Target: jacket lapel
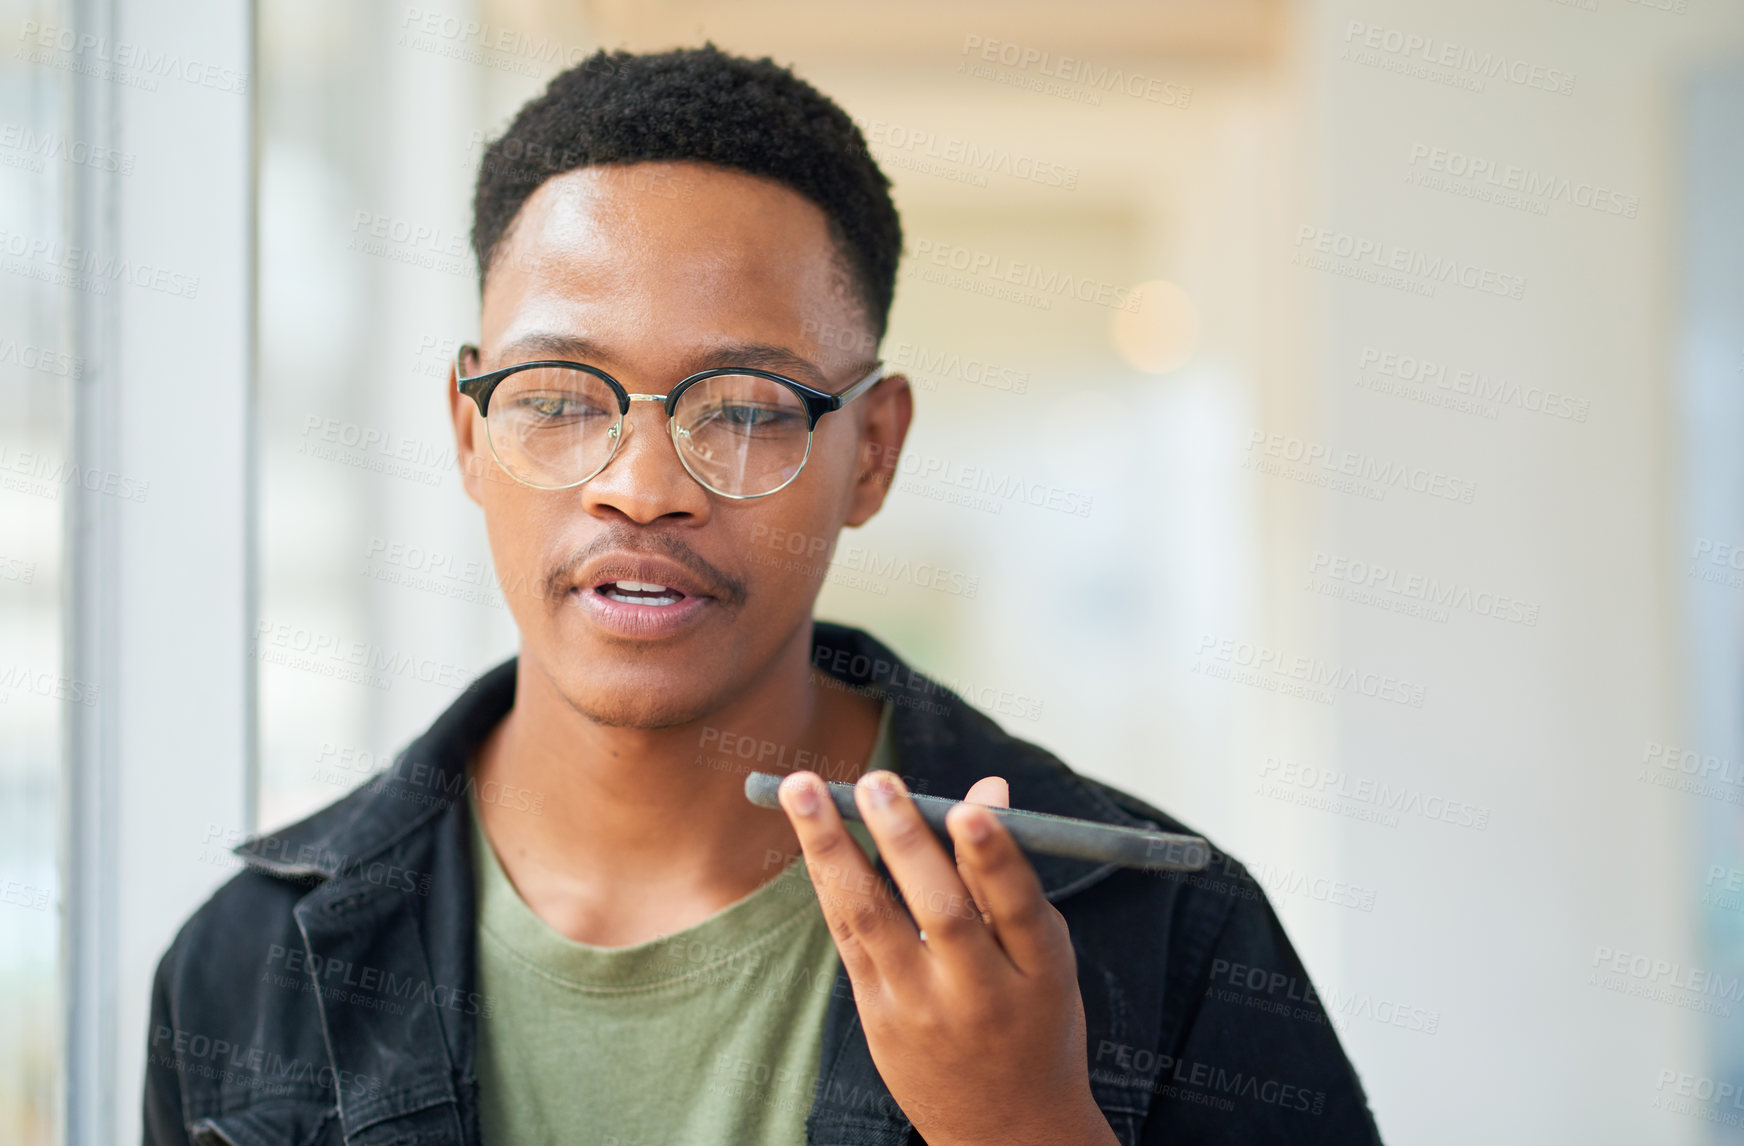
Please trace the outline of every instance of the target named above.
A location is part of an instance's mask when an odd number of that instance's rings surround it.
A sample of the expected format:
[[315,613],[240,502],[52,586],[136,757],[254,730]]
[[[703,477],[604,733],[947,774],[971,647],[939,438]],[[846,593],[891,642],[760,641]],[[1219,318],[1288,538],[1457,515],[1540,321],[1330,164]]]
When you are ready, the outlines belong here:
[[335,1075],[340,1122],[348,1145],[388,1140],[462,1144],[463,1139],[453,1071],[439,1010],[456,1005],[456,987],[435,980],[406,893],[356,876],[329,880],[298,902],[294,914],[306,948],[305,969],[320,1010],[324,1038]]

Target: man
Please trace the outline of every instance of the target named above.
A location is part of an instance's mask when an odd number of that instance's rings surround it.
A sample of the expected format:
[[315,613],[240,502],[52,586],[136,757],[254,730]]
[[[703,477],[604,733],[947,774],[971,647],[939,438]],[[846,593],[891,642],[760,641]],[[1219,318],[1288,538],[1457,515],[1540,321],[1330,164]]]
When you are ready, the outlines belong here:
[[[706,49],[657,55],[601,54],[555,79],[483,157],[472,232],[483,285],[480,344],[461,348],[449,398],[465,491],[484,511],[497,574],[522,637],[519,657],[483,676],[379,778],[300,824],[237,849],[249,867],[193,916],[156,977],[145,1110],[148,1141],[422,1143],[1087,1144],[1377,1141],[1362,1091],[1298,959],[1252,878],[1223,856],[1205,874],[1165,876],[1021,853],[984,804],[1016,806],[1125,825],[1182,830],[1172,818],[1012,738],[864,633],[812,621],[811,610],[839,529],[863,524],[882,507],[913,412],[909,385],[875,362],[893,294],[901,231],[886,183],[846,114],[783,69]],[[919,786],[955,799],[947,852],[902,793]],[[779,813],[746,802],[742,780],[753,767],[786,772]],[[852,778],[865,826],[844,823],[822,784]]]

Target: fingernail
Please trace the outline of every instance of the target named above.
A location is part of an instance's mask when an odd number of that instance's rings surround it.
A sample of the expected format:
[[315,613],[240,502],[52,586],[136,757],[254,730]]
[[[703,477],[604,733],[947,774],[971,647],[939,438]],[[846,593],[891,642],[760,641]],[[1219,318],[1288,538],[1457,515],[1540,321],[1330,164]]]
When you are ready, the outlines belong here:
[[889,808],[896,798],[904,790],[899,779],[894,774],[879,772],[867,774],[864,784],[868,794],[869,801],[874,809],[881,810]]
[[817,811],[819,804],[819,797],[815,786],[809,777],[791,776],[780,785],[786,796],[786,803],[790,810],[798,815],[809,817]]
[[982,812],[975,812],[964,816],[964,832],[969,842],[977,845],[985,841],[990,833],[990,814]]

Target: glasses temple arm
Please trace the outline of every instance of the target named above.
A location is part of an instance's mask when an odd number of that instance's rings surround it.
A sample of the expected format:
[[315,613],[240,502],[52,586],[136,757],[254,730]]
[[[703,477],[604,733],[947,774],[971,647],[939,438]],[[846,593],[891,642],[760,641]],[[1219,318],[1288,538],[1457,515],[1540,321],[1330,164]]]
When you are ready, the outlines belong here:
[[869,373],[835,396],[836,400],[835,408],[839,409],[862,395],[885,376],[885,364],[881,361],[875,364]]

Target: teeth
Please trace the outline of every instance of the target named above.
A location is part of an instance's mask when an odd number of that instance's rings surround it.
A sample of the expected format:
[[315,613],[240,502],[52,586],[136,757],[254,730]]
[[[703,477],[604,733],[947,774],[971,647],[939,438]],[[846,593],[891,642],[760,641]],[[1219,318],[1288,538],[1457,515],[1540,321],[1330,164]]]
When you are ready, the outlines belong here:
[[603,595],[613,600],[628,603],[655,606],[665,606],[675,604],[680,599],[676,596],[665,596],[627,595],[613,588],[607,590]]
[[602,590],[604,595],[613,600],[643,605],[664,606],[675,604],[682,597],[681,593],[662,585],[625,580],[608,583]]

